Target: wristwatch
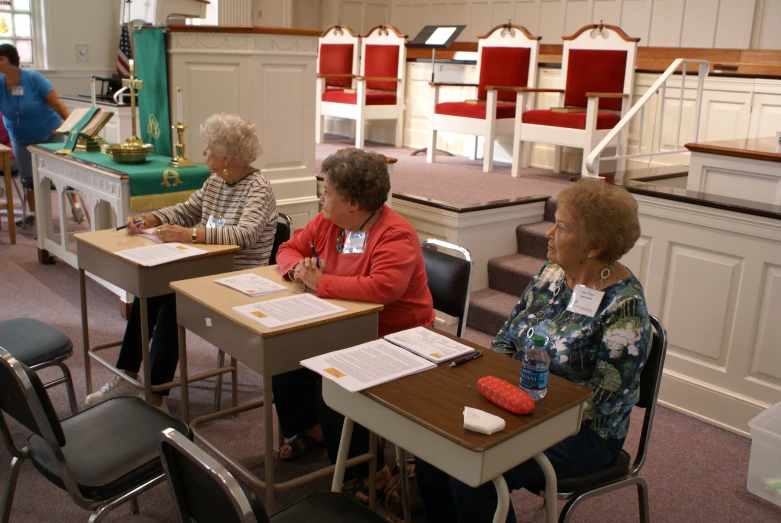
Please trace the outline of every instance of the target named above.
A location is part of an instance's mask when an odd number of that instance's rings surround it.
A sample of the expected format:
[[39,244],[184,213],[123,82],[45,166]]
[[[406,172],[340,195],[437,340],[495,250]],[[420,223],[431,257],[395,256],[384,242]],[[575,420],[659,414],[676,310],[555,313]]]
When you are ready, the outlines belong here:
[[197,239],[197,228],[193,228],[192,231],[191,238],[190,236],[191,242],[192,243],[196,243]]

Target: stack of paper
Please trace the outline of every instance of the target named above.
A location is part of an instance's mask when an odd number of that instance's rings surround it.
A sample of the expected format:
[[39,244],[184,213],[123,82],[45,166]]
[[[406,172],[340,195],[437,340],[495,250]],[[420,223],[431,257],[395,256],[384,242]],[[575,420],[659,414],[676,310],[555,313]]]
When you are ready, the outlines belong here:
[[298,322],[334,314],[345,311],[346,309],[307,293],[235,307],[233,310],[269,328],[274,328]]
[[398,332],[385,336],[384,339],[415,353],[433,362],[438,363],[449,360],[474,351],[472,347],[463,344],[437,333],[423,327],[417,327],[415,328]]
[[239,275],[216,279],[215,281],[223,285],[230,287],[250,296],[255,297],[276,292],[287,290],[286,286],[277,283],[253,273],[247,273]]
[[115,252],[115,254],[143,266],[154,266],[178,260],[207,253],[205,250],[177,243],[165,243],[158,245],[154,245]]

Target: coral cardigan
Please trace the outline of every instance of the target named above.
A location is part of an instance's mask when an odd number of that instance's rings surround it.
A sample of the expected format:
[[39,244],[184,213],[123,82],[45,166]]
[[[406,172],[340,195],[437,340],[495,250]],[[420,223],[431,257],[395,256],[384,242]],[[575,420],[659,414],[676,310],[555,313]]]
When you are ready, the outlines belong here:
[[323,265],[324,273],[319,281],[316,295],[320,297],[379,303],[384,305],[383,311],[379,313],[379,336],[422,325],[432,325],[435,317],[418,236],[410,224],[387,206],[383,206],[380,217],[368,231],[364,252],[359,254],[344,254],[336,251],[336,240],[342,229],[327,219],[320,213],[289,241],[281,245],[276,258],[280,271],[284,275],[303,258],[312,256],[309,242],[313,243]]

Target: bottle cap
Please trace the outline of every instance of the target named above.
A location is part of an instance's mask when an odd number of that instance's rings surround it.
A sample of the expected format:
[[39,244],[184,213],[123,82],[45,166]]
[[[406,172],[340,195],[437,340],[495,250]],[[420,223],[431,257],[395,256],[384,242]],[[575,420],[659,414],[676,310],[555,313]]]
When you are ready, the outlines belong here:
[[544,347],[545,345],[545,339],[543,336],[539,335],[534,335],[532,338],[532,345],[536,347]]

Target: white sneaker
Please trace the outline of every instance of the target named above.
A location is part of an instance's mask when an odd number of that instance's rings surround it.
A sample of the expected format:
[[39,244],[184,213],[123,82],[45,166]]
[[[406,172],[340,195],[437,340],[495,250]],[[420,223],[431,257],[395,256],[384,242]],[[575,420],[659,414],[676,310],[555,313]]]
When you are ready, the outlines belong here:
[[88,395],[85,399],[86,406],[94,406],[112,398],[121,397],[141,397],[143,393],[119,376],[114,376],[97,391]]

